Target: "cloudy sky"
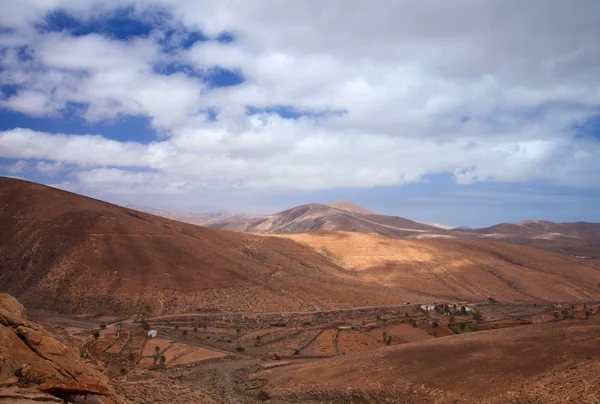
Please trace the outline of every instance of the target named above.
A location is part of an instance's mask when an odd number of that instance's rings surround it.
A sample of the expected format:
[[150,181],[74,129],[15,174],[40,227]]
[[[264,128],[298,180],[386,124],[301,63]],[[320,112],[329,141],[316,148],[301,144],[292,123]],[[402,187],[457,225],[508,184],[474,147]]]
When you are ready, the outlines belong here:
[[231,210],[239,212],[268,213],[304,203],[346,200],[383,213],[456,225],[484,226],[500,222],[533,219],[600,222],[600,1],[508,0],[409,1],[393,0],[256,0],[248,1],[155,0],[151,1],[3,0],[0,6],[0,174],[32,180],[118,203],[187,211]]

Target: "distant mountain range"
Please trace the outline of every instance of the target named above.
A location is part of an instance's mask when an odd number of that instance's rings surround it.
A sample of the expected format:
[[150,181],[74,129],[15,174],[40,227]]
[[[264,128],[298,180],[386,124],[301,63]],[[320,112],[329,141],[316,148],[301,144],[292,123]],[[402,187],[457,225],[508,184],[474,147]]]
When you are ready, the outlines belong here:
[[170,211],[157,209],[147,206],[143,206],[130,204],[125,207],[132,209],[171,219],[193,224],[201,225],[205,225],[214,223],[238,221],[260,216],[255,214],[232,213],[224,210],[219,210],[214,212],[200,213],[188,212]]
[[600,257],[600,223],[577,222],[573,223],[559,223],[532,220],[518,223],[505,223],[485,228],[475,229],[466,227],[454,228],[439,224],[431,224],[409,220],[401,217],[381,215],[346,202],[338,202],[330,205],[314,204],[303,205],[274,214],[239,220],[211,223],[209,227],[242,232],[276,234],[289,234],[313,232],[326,230],[370,233],[399,238],[430,239],[490,239],[541,248],[584,257]]

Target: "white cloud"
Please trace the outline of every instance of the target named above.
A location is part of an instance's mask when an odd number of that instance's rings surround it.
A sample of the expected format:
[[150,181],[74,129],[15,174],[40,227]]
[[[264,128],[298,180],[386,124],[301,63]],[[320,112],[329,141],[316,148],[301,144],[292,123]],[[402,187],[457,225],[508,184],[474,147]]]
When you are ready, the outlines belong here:
[[[0,44],[28,43],[35,59],[23,61],[9,48],[0,80],[23,87],[17,94],[0,102],[5,107],[32,115],[60,115],[69,102],[89,105],[83,116],[94,123],[121,115],[146,115],[165,138],[150,144],[116,141],[93,135],[56,134],[17,129],[0,133],[0,156],[22,159],[46,159],[57,165],[75,164],[74,182],[107,192],[176,193],[198,189],[310,190],[343,187],[368,187],[420,181],[429,174],[452,173],[457,183],[538,181],[585,187],[595,187],[600,170],[600,141],[578,137],[575,128],[599,113],[600,101],[600,26],[600,7],[596,2],[584,0],[571,5],[561,1],[427,1],[423,2],[381,1],[376,8],[364,1],[243,2],[225,1],[86,2],[58,1],[30,1],[26,8],[9,1],[0,6],[0,23],[15,28]],[[147,37],[120,41],[95,34],[73,37],[67,32],[37,34],[33,27],[48,11],[61,8],[83,19],[131,3],[139,15],[152,15],[152,3],[170,8],[175,18],[164,23],[200,29],[212,37],[226,31],[237,35],[234,43],[198,42],[190,49],[165,52],[159,43],[161,27]],[[246,80],[242,85],[209,89],[200,78],[181,72],[169,75],[156,73],[154,65],[191,64],[201,74],[216,66],[239,71]],[[294,121],[269,113],[247,116],[245,106],[268,107],[282,104],[308,114]],[[218,110],[217,121],[207,120],[207,108]]]

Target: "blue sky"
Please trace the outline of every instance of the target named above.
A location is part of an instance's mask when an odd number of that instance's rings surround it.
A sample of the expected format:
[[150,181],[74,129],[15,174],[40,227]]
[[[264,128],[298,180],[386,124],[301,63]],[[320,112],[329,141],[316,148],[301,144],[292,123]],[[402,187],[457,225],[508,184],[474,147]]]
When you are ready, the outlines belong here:
[[224,209],[238,212],[269,213],[305,203],[345,200],[379,212],[425,221],[475,227],[531,219],[562,221],[600,221],[600,100],[599,3],[585,0],[571,6],[559,1],[531,1],[524,5],[490,1],[419,4],[383,0],[375,10],[362,1],[348,8],[342,0],[277,4],[269,1],[238,3],[203,1],[40,1],[4,1],[0,6],[0,174],[23,178],[118,203],[197,212]]

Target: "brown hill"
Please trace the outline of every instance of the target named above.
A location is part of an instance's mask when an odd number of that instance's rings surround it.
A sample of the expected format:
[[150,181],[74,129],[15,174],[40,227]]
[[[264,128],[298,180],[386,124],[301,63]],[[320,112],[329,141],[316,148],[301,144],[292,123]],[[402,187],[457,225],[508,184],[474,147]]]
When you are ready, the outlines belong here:
[[262,388],[272,399],[287,402],[369,403],[374,402],[399,403],[561,403],[569,402],[594,403],[600,402],[600,347],[597,342],[600,338],[600,321],[595,319],[588,321],[568,321],[458,335],[394,346],[373,351],[357,352],[326,360],[299,362],[283,367],[260,371],[251,376],[256,380],[264,380],[268,383]]
[[462,238],[481,238],[492,239],[565,253],[564,254],[600,258],[600,223],[577,222],[573,223],[557,223],[544,221],[531,220],[514,224],[506,223],[479,229],[457,229],[449,234]]
[[[440,230],[434,227],[399,217],[386,216],[371,213],[359,207],[345,203],[339,203],[330,205],[314,204],[303,205],[275,214],[252,219],[234,222],[213,224],[211,227],[235,231],[256,233],[285,234],[302,233],[323,230],[331,230],[348,231],[364,233],[373,233],[395,237],[403,237],[429,231]],[[332,205],[346,207],[341,209]]]
[[55,309],[70,312],[100,313],[107,312],[169,313],[203,311],[288,311],[401,303],[405,300],[423,298],[422,294],[370,285],[308,248],[289,240],[223,231],[200,227],[146,214],[49,187],[14,179],[0,178],[0,291],[12,294],[31,307]]
[[350,271],[355,271],[366,281],[390,287],[401,287],[446,299],[471,301],[484,300],[490,297],[506,301],[572,301],[600,299],[600,262],[582,260],[533,248],[488,240],[413,240],[389,238],[377,235],[346,232],[317,232],[309,234],[280,235],[306,245],[326,256],[339,265]]

